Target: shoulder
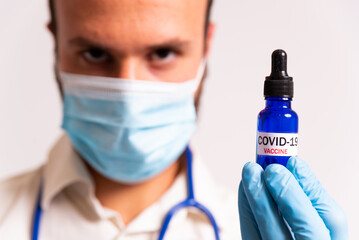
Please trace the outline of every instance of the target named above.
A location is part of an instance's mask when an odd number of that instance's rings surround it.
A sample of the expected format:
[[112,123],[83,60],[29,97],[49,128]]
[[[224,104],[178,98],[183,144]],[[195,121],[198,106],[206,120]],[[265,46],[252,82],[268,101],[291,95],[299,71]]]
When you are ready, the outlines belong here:
[[197,167],[194,168],[195,172],[194,173],[195,177],[194,182],[196,195],[200,203],[203,203],[210,211],[213,215],[221,231],[222,239],[240,239],[240,229],[239,220],[238,205],[237,200],[238,198],[236,189],[232,189],[213,178],[209,172],[204,165],[200,163],[196,163]]
[[222,239],[240,239],[240,228],[237,197],[237,192],[222,184],[217,184],[214,189],[214,191],[216,202],[213,206],[216,206],[216,210],[214,210],[214,214],[215,214],[222,233]]
[[42,167],[41,167],[34,170],[20,174],[10,178],[0,181],[0,206],[2,206],[0,209],[0,219],[14,207],[21,202],[24,204],[29,203],[35,198],[40,184],[40,180],[42,171]]
[[0,181],[0,192],[3,193],[0,196],[4,196],[3,194],[13,194],[26,188],[30,186],[33,186],[34,183],[39,183],[41,175],[42,170],[42,166],[38,168],[24,173],[22,173],[7,179]]
[[230,188],[213,177],[210,170],[207,167],[205,163],[202,159],[198,151],[194,151],[193,156],[194,159],[193,164],[193,176],[195,193],[200,203],[203,203],[210,211],[213,215],[221,231],[221,239],[227,240],[228,239],[240,239],[240,231],[238,207],[238,198],[237,189]]

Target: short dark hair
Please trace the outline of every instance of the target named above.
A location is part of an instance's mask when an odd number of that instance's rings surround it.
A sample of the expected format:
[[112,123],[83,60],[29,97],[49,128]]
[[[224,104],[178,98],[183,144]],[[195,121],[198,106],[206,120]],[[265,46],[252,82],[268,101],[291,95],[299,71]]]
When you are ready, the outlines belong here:
[[[49,25],[53,32],[56,33],[57,27],[56,17],[55,12],[54,0],[49,0],[50,19]],[[205,29],[205,36],[207,35],[207,31],[210,19],[212,6],[213,4],[213,0],[208,0],[208,2],[206,12]]]

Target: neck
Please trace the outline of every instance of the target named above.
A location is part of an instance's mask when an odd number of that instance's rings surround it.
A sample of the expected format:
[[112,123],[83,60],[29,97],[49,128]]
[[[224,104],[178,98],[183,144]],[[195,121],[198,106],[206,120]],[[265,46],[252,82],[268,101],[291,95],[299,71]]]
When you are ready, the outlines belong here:
[[278,97],[266,97],[266,108],[291,108],[291,104],[292,98]]
[[104,207],[117,211],[121,215],[122,219],[126,225],[130,222],[144,210],[157,201],[168,190],[184,167],[185,165],[185,154],[181,154],[183,155],[168,168],[158,175],[144,182],[136,184],[126,184],[115,182],[103,176],[88,165],[88,167],[95,183],[95,194],[97,198]]

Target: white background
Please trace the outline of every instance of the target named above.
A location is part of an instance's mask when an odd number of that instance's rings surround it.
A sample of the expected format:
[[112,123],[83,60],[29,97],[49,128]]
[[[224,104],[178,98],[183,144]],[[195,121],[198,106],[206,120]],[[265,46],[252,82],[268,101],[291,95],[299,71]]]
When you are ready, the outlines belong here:
[[[359,188],[358,183],[359,113],[359,2],[355,0],[303,0],[299,1],[285,0],[215,0],[213,19],[217,22],[217,30],[209,64],[210,72],[202,101],[199,130],[194,140],[201,150],[202,155],[217,179],[236,191],[241,175],[241,169],[245,162],[255,160],[256,115],[265,106],[262,94],[264,77],[270,73],[270,56],[272,51],[278,48],[285,49],[289,56],[288,72],[295,80],[295,95],[293,106],[300,118],[300,156],[309,163],[326,188],[345,210],[349,220],[352,239],[359,239]],[[0,0],[0,171],[0,179],[4,178],[37,166],[43,162],[50,147],[60,133],[61,105],[52,71],[53,65],[52,40],[44,27],[48,18],[46,0]]]

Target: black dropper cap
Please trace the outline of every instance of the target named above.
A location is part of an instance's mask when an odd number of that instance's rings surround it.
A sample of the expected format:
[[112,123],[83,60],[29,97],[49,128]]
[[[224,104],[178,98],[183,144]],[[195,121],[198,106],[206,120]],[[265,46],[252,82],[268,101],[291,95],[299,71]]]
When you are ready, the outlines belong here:
[[288,76],[287,71],[287,55],[285,51],[280,49],[276,49],[272,54],[272,68],[270,76],[267,76],[265,81],[264,88],[264,97],[280,97],[293,98],[293,81],[292,77]]

